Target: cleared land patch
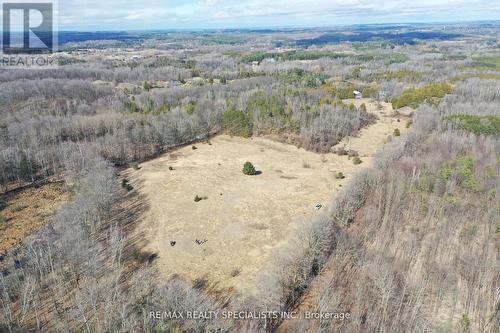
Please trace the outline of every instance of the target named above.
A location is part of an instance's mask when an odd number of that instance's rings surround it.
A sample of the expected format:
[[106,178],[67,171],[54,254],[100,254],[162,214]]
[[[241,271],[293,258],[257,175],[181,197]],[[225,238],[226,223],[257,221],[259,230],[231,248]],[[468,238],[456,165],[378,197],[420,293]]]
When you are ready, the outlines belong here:
[[68,200],[69,195],[63,182],[50,183],[37,188],[32,187],[21,190],[16,190],[0,195],[0,254],[16,246],[27,236],[39,229],[48,222],[49,218],[64,202]]
[[[300,230],[303,224],[309,223],[311,215],[320,214],[328,209],[331,199],[354,174],[369,166],[372,156],[386,141],[396,127],[405,132],[406,121],[398,121],[390,115],[390,105],[383,103],[381,107],[367,100],[356,100],[356,104],[365,102],[369,112],[379,115],[379,122],[361,131],[358,137],[354,137],[343,143],[358,151],[364,163],[356,165],[347,157],[334,154],[318,154],[264,138],[254,138],[248,139],[225,136],[215,137],[210,143],[196,144],[197,149],[187,146],[141,165],[139,170],[128,169],[123,174],[137,190],[147,197],[150,208],[144,215],[138,227],[145,239],[144,250],[159,254],[156,263],[161,273],[166,277],[178,274],[194,281],[205,278],[223,288],[232,288],[249,296],[255,292],[259,273],[269,262],[275,252],[289,241],[289,235]],[[253,176],[243,175],[242,168],[247,160],[255,166],[258,174]],[[318,211],[315,207],[319,202],[322,206]],[[346,178],[337,177],[340,171]],[[195,201],[196,197],[204,199]]]

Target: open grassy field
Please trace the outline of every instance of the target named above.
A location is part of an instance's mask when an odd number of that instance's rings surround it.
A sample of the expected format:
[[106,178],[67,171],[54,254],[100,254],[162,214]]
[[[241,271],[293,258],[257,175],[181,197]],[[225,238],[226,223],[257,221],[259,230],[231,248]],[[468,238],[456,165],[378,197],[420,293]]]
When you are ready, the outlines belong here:
[[[359,152],[363,163],[356,165],[347,157],[334,154],[318,154],[264,138],[246,139],[221,135],[214,138],[210,143],[196,144],[196,150],[191,146],[184,147],[151,161],[141,164],[139,170],[128,169],[123,174],[137,190],[146,196],[150,208],[145,214],[138,228],[145,240],[144,249],[158,254],[157,265],[164,277],[179,274],[192,280],[205,279],[221,288],[233,288],[238,292],[251,295],[256,289],[258,273],[268,264],[274,252],[289,241],[289,235],[294,234],[315,215],[327,211],[332,197],[353,175],[369,165],[373,154],[384,144],[395,128],[405,131],[406,123],[391,116],[391,108],[389,104],[378,105],[367,100],[347,101],[359,103],[366,102],[368,111],[379,115],[377,123],[361,131],[359,135],[341,143]],[[248,177],[242,173],[243,164],[247,161],[252,162],[260,174]],[[347,177],[341,180],[335,177],[340,171]],[[322,205],[321,210],[314,209],[317,203]],[[195,202],[195,196],[201,197],[201,201]],[[207,241],[199,245],[196,240]]]

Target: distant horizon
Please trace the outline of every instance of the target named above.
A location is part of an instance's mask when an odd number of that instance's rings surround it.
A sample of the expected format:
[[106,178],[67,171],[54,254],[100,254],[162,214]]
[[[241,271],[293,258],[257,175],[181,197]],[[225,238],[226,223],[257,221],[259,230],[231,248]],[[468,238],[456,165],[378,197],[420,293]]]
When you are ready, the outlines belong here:
[[115,29],[61,29],[57,30],[58,33],[73,32],[97,33],[98,32],[118,32],[122,33],[143,32],[160,32],[181,31],[185,32],[198,31],[242,31],[253,30],[257,31],[262,30],[273,30],[277,31],[282,30],[303,30],[326,29],[331,29],[343,27],[370,26],[412,26],[419,25],[428,26],[444,24],[450,25],[471,24],[483,24],[487,23],[500,24],[500,19],[486,19],[484,20],[472,20],[450,21],[434,21],[425,22],[421,21],[409,22],[389,22],[341,24],[330,25],[304,26],[306,25],[274,26],[257,26],[239,27],[235,26],[223,27],[193,27],[149,28],[135,29],[131,28]]
[[500,21],[500,3],[487,0],[421,0],[417,3],[409,3],[404,0],[280,0],[269,1],[261,0],[244,0],[237,2],[230,0],[152,0],[147,3],[130,0],[52,0],[55,4],[57,21],[61,31],[133,31],[156,30],[241,29],[301,27],[302,28],[339,26],[363,24],[428,23],[468,22],[481,21]]

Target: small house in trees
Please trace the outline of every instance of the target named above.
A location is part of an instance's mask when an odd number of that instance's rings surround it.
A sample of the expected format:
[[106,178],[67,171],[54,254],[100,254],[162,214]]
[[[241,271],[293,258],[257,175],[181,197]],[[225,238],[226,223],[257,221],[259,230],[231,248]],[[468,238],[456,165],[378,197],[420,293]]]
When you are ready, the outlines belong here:
[[355,100],[356,99],[361,99],[362,97],[362,93],[360,91],[354,90],[353,92]]

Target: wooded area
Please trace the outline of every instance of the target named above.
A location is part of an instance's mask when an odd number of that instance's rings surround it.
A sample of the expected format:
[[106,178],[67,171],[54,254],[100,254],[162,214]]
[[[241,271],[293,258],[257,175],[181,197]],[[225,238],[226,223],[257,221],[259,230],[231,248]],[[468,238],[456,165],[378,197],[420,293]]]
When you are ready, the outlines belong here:
[[[70,190],[70,200],[50,218],[50,223],[26,238],[20,246],[0,254],[0,331],[87,332],[264,332],[279,331],[286,324],[290,332],[498,332],[500,325],[499,264],[500,230],[499,217],[500,85],[498,78],[498,31],[472,26],[467,40],[417,40],[413,43],[374,40],[303,46],[303,33],[236,34],[174,35],[157,40],[152,37],[134,46],[138,59],[123,51],[124,59],[119,59],[107,48],[129,46],[120,41],[92,41],[63,45],[57,68],[30,70],[0,69],[0,186],[4,192],[62,179]],[[300,231],[300,242],[290,244],[289,252],[276,254],[273,271],[263,274],[257,298],[243,299],[199,281],[187,281],[178,276],[167,281],[159,279],[154,263],[156,254],[141,250],[138,240],[130,237],[141,214],[148,210],[148,203],[132,185],[120,187],[118,172],[181,146],[207,140],[220,133],[249,138],[263,135],[317,153],[331,153],[336,144],[355,135],[378,120],[362,105],[358,107],[342,100],[354,99],[354,89],[375,102],[392,102],[395,117],[409,116],[409,133],[394,141],[392,136],[372,167],[354,177],[332,202],[328,213],[310,221],[310,228]],[[306,297],[309,309],[325,311],[344,309],[352,314],[351,321],[300,321],[155,320],[149,316],[150,309],[175,310],[270,309],[284,311],[304,307]]]

